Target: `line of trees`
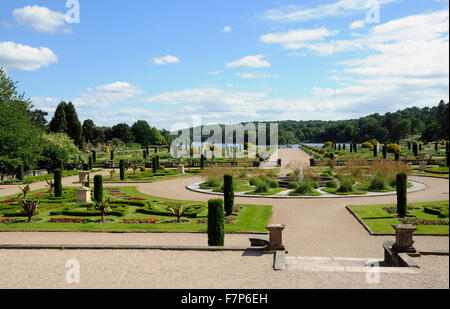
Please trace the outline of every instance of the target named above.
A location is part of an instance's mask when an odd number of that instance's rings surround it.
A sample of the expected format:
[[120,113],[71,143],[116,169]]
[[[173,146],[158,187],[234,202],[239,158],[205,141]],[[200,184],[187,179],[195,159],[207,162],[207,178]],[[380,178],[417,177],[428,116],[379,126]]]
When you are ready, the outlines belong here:
[[279,144],[295,144],[301,142],[324,142],[330,140],[340,143],[349,142],[362,142],[375,139],[382,142],[398,141],[412,135],[418,135],[422,140],[431,141],[442,139],[449,140],[449,104],[442,101],[436,106],[431,108],[427,107],[423,108],[412,107],[392,113],[387,113],[383,115],[378,114],[378,113],[356,119],[337,121],[322,121],[318,120],[310,121],[279,121]]

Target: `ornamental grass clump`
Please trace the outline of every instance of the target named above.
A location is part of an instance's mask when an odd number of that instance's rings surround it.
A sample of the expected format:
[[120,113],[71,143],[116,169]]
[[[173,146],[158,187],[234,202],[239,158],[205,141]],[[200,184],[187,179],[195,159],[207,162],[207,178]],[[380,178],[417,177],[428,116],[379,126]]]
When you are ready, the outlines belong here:
[[343,176],[340,182],[339,188],[338,186],[337,192],[344,193],[346,193],[353,192],[353,186],[355,183],[355,179],[352,177],[354,176]]
[[268,182],[269,187],[272,188],[279,188],[279,184],[278,181],[274,180],[272,180]]
[[257,193],[268,193],[270,190],[269,184],[265,181],[264,180],[260,180],[256,182],[256,188],[254,192]]
[[370,183],[368,189],[371,190],[379,191],[386,190],[388,189],[389,183],[388,179],[387,179],[379,174],[376,175],[370,179]]
[[338,188],[338,184],[335,180],[331,180],[327,182],[326,185],[327,188]]
[[296,182],[290,182],[288,185],[288,189],[291,189],[296,190],[298,188],[299,184]]
[[308,181],[303,181],[298,184],[298,188],[295,191],[295,193],[302,194],[309,194],[314,193],[314,189],[312,183]]

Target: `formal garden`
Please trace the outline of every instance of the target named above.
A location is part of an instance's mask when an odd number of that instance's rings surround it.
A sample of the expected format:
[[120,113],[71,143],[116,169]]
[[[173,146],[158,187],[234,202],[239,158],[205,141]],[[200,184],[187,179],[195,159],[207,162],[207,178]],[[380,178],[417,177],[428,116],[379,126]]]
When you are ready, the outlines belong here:
[[[204,181],[198,185],[198,189],[207,190],[217,193],[223,192],[224,186],[224,174],[232,174],[235,180],[233,184],[235,192],[249,195],[272,196],[305,196],[354,195],[359,195],[383,193],[396,193],[396,175],[401,172],[410,173],[410,166],[402,162],[380,160],[369,166],[362,166],[353,164],[343,167],[313,167],[297,162],[291,162],[288,166],[291,171],[285,176],[280,177],[277,169],[232,169],[215,166],[206,168],[203,173]],[[406,184],[408,189],[413,188],[413,181]]]
[[[150,196],[141,193],[134,187],[105,187],[101,190],[94,189],[91,195],[92,202],[83,203],[77,202],[77,188],[69,187],[62,189],[62,195],[57,197],[55,193],[48,189],[34,190],[29,189],[18,195],[0,198],[0,230],[36,230],[69,231],[73,230],[84,231],[184,231],[189,232],[193,231],[206,232],[208,223],[208,203],[189,201],[182,201]],[[253,205],[234,205],[225,218],[225,232],[265,232],[265,227],[271,216],[271,206]]]

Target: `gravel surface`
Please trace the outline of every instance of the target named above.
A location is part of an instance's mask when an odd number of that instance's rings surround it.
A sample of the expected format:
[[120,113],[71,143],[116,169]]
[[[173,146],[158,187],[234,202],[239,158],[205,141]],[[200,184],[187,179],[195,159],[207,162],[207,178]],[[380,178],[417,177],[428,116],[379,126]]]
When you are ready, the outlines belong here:
[[[258,256],[234,252],[201,252],[135,251],[88,251],[48,250],[16,250],[10,251],[0,250],[0,288],[100,288],[191,289],[202,289],[281,288],[295,289],[304,288],[416,288],[449,288],[449,257],[426,256],[415,259],[423,271],[417,274],[380,274],[380,283],[368,284],[365,273],[328,272],[307,272],[292,270],[272,271],[273,254]],[[67,284],[66,273],[70,268],[66,267],[66,262],[75,259],[80,263],[80,284]]]

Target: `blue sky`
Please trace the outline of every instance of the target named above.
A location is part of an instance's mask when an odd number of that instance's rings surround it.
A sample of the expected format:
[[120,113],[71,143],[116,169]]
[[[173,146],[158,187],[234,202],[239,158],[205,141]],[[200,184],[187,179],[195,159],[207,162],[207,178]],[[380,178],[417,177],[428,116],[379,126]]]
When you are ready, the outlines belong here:
[[[31,98],[36,107],[52,113],[61,99],[74,101],[81,120],[91,118],[99,125],[110,125],[120,122],[132,123],[143,118],[159,128],[170,129],[176,124],[192,125],[192,116],[200,116],[204,123],[215,122],[226,123],[256,120],[277,120],[342,119],[357,117],[376,112],[383,113],[411,106],[434,106],[442,99],[448,101],[449,85],[448,0],[328,0],[304,1],[224,0],[160,1],[78,0],[80,7],[80,23],[66,23],[66,0],[1,0],[0,5],[0,64],[18,84],[18,88]],[[379,2],[379,20],[371,13]]]

